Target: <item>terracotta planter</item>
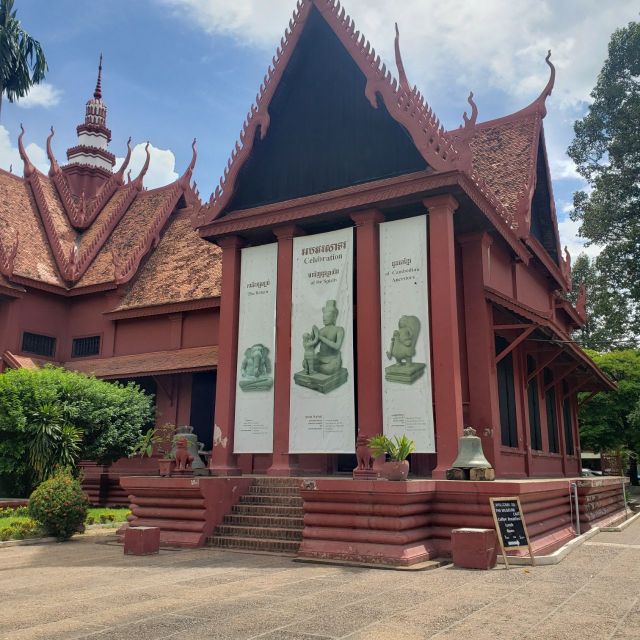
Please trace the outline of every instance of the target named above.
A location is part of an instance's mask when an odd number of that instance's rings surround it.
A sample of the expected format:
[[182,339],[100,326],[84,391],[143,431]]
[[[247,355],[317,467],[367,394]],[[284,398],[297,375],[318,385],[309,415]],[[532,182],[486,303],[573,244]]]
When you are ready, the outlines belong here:
[[407,480],[409,469],[409,460],[404,460],[402,461],[388,461],[383,464],[382,475],[388,480],[396,481]]
[[160,476],[165,477],[170,477],[173,470],[175,466],[175,461],[171,459],[158,459],[159,470]]

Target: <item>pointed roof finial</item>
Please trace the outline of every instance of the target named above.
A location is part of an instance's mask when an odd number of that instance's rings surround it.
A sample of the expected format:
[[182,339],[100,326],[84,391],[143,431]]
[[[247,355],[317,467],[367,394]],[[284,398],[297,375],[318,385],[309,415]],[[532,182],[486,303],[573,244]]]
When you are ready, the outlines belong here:
[[146,158],[143,166],[138,176],[134,181],[136,186],[138,190],[142,190],[143,186],[143,179],[146,174],[149,167],[150,161],[150,150],[149,152],[150,143],[147,141],[145,148]]
[[545,61],[550,69],[550,76],[546,85],[536,100],[530,105],[529,109],[532,108],[540,113],[543,118],[546,114],[546,98],[550,96],[554,87],[556,70],[555,72],[555,66],[550,62],[551,50],[548,50],[547,56],[545,57]]
[[469,118],[466,111],[463,113],[464,127],[467,128],[474,127],[476,123],[478,113],[478,109],[476,104],[473,98],[475,96],[471,90],[467,99],[467,100],[471,108],[471,117]]
[[24,167],[23,173],[25,178],[28,178],[35,173],[36,169],[30,160],[27,154],[23,144],[23,139],[25,131],[23,126],[21,122],[20,126],[21,132],[18,138],[18,143],[19,153],[23,161]]
[[52,150],[51,141],[53,137],[55,132],[52,125],[50,129],[50,134],[47,138],[46,145],[47,153],[50,164],[49,175],[52,176],[60,171],[59,167]]
[[194,138],[192,144],[192,158],[185,172],[180,179],[181,186],[185,189],[187,189],[189,185],[196,162],[197,158],[196,138]]
[[406,75],[404,67],[400,50],[399,39],[399,30],[397,22],[395,24],[396,37],[395,35],[395,53],[396,65],[398,70],[399,78],[399,83],[402,89],[408,93],[412,91]]
[[94,98],[98,99],[102,99],[101,86],[102,61],[103,56],[102,53],[100,55],[97,81],[94,93]]

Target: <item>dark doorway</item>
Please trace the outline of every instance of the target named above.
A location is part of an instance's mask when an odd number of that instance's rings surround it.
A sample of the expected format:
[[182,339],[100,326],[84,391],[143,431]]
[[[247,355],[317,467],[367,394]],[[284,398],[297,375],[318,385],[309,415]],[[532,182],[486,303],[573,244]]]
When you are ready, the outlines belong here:
[[194,373],[192,379],[191,409],[190,418],[190,422],[199,441],[203,443],[205,451],[211,451],[213,442],[213,431],[216,385],[216,371],[207,371]]

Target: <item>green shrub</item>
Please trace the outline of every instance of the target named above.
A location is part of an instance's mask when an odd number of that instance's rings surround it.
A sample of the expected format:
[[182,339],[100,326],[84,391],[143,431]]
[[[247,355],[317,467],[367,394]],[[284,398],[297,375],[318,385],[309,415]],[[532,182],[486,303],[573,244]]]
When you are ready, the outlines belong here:
[[0,375],[0,485],[3,491],[12,497],[27,495],[38,482],[50,476],[57,465],[74,466],[78,459],[92,459],[104,465],[129,455],[139,440],[142,432],[153,423],[153,397],[146,394],[134,383],[123,384],[106,382],[74,372],[49,366],[39,369],[24,369],[10,370]]
[[75,533],[83,529],[88,509],[88,499],[82,489],[79,481],[73,477],[69,470],[59,470],[49,479],[40,484],[33,492],[30,497],[28,507],[30,516],[40,523],[47,534],[62,540],[68,539]]

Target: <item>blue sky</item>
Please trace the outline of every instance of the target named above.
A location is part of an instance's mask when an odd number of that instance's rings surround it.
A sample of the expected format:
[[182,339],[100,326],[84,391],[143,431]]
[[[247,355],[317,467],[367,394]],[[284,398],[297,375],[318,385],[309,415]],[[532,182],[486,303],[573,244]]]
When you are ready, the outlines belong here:
[[[292,0],[115,0],[100,3],[71,0],[16,0],[17,12],[26,29],[44,45],[50,68],[45,85],[21,104],[4,103],[0,123],[0,166],[21,172],[15,150],[20,121],[24,123],[29,150],[35,161],[47,164],[42,152],[50,125],[55,127],[54,149],[59,160],[65,160],[65,150],[75,143],[75,128],[83,119],[85,102],[93,93],[99,53],[104,53],[103,97],[108,107],[108,123],[113,135],[111,151],[122,157],[129,135],[135,144],[150,140],[154,148],[147,185],[166,183],[184,170],[190,159],[192,137],[198,137],[198,161],[195,177],[203,199],[215,188],[247,112],[295,5]],[[575,256],[580,244],[576,224],[565,220],[573,191],[582,186],[564,152],[571,139],[573,121],[586,111],[591,88],[606,56],[606,47],[612,30],[638,17],[637,3],[625,0],[575,0],[563,2],[520,0],[450,0],[445,4],[424,0],[347,0],[346,8],[381,55],[393,67],[393,21],[399,22],[404,60],[410,81],[418,86],[448,129],[459,126],[470,88],[475,92],[480,121],[512,112],[534,100],[549,77],[543,54],[551,47],[558,72],[545,126],[561,233]],[[141,165],[143,154],[140,146],[135,153],[134,171]]]

